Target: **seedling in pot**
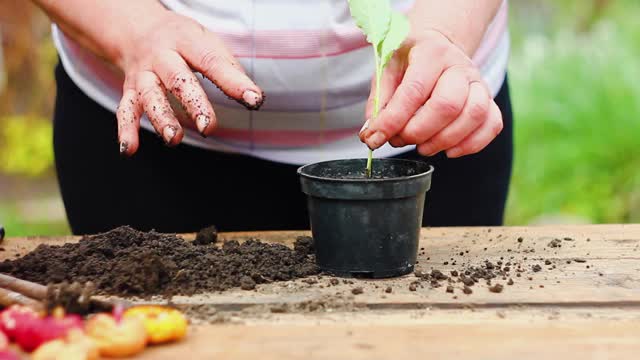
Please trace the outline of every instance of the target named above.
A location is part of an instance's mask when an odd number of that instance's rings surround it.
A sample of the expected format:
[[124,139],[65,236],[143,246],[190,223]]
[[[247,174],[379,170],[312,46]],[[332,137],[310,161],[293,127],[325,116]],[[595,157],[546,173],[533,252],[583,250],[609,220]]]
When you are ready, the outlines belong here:
[[[379,113],[380,101],[379,97],[380,91],[380,83],[383,71],[396,50],[398,49],[408,35],[410,28],[409,22],[404,15],[391,9],[389,0],[348,0],[351,14],[355,21],[357,26],[361,29],[366,36],[374,51],[375,63],[375,84],[374,107],[371,119],[369,121],[371,125]],[[367,177],[371,177],[372,173],[372,168],[373,150],[369,149],[366,171]]]

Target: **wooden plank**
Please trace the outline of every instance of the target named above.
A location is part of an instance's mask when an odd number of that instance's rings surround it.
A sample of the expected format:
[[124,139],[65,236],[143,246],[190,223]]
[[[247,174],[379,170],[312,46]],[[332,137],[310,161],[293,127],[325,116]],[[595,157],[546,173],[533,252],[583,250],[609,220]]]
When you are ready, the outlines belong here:
[[[172,300],[179,304],[213,304],[224,310],[236,310],[255,305],[278,306],[282,304],[302,304],[312,302],[333,302],[337,299],[342,309],[363,305],[373,309],[437,307],[443,308],[486,307],[507,307],[515,304],[536,305],[555,304],[567,307],[576,306],[634,306],[640,304],[640,225],[594,225],[590,226],[560,226],[485,228],[442,228],[424,229],[420,245],[426,249],[419,257],[419,266],[427,270],[434,268],[447,272],[459,266],[451,266],[452,261],[479,264],[487,260],[495,263],[502,257],[504,261],[513,261],[528,269],[535,264],[542,264],[543,270],[537,273],[529,271],[516,278],[514,286],[505,286],[503,293],[497,294],[488,291],[486,285],[474,286],[474,294],[463,295],[458,284],[454,294],[448,294],[441,288],[418,287],[416,291],[409,291],[409,284],[417,279],[412,275],[388,280],[354,280],[354,284],[343,284],[327,287],[328,278],[322,278],[319,284],[309,285],[301,281],[262,285],[255,291],[232,290],[219,294],[207,294],[191,297],[176,297]],[[42,243],[59,244],[77,239],[32,238],[28,239],[7,239],[3,244],[6,251],[0,254],[0,258],[10,257],[17,252],[24,253]],[[291,245],[297,236],[307,232],[221,233],[223,239],[243,239],[255,237],[268,241]],[[562,247],[552,248],[547,245],[554,239],[567,237],[571,240],[561,240]],[[363,295],[353,296],[350,290],[357,286],[363,287]],[[544,264],[545,258],[557,266],[551,271]],[[390,295],[383,292],[389,285],[394,289]],[[586,261],[577,264],[576,257]]]
[[205,359],[362,359],[429,358],[482,359],[537,359],[541,358],[566,359],[636,359],[640,346],[640,322],[575,321],[571,322],[544,321],[540,322],[521,322],[498,319],[481,323],[417,323],[371,324],[363,323],[347,324],[343,323],[316,325],[267,324],[238,326],[232,325],[209,326],[196,328],[187,341],[174,345],[149,349],[139,359],[169,359],[182,358]]
[[[186,341],[173,345],[151,348],[140,359],[211,358],[238,359],[382,359],[410,357],[472,359],[538,359],[543,357],[570,359],[634,359],[640,349],[640,256],[640,225],[597,225],[593,226],[555,226],[520,228],[468,228],[424,229],[421,244],[425,251],[419,258],[420,266],[428,270],[433,267],[445,271],[453,269],[451,258],[469,263],[496,262],[502,257],[529,266],[550,260],[557,268],[534,273],[530,281],[525,274],[500,294],[491,293],[484,286],[475,286],[473,295],[449,294],[442,289],[418,288],[416,292],[409,291],[408,284],[416,279],[413,275],[387,280],[354,280],[354,284],[343,284],[327,287],[329,277],[322,277],[317,284],[310,285],[300,281],[263,285],[253,292],[234,290],[222,293],[172,299],[179,304],[201,304],[223,310],[222,325],[194,325]],[[13,258],[16,253],[24,253],[43,243],[58,245],[78,238],[5,239],[0,259]],[[221,233],[223,239],[246,239],[251,237],[291,245],[295,237],[306,232]],[[549,241],[565,237],[560,248],[548,248]],[[350,292],[354,286],[363,286],[364,294],[355,296]],[[273,313],[273,309],[281,309],[284,303],[287,313]],[[382,290],[390,285],[394,288],[390,295]],[[587,262],[574,262],[577,257]]]
[[[255,304],[270,304],[314,302],[334,298],[374,308],[466,307],[471,305],[477,307],[506,307],[515,304],[535,305],[546,304],[557,304],[565,306],[595,306],[640,305],[640,225],[596,225],[592,226],[563,226],[496,228],[466,228],[424,229],[420,246],[425,248],[425,253],[419,256],[419,267],[428,270],[436,268],[446,273],[460,267],[452,265],[453,261],[480,264],[487,260],[519,263],[528,270],[519,277],[512,276],[516,284],[506,287],[502,294],[491,293],[486,285],[474,286],[474,293],[470,295],[461,294],[461,285],[455,285],[455,294],[445,293],[444,288],[434,289],[420,287],[414,292],[409,290],[409,284],[417,279],[412,275],[394,279],[373,281],[369,280],[354,280],[354,284],[343,284],[327,287],[328,279],[319,280],[324,288],[299,281],[279,284],[261,285],[256,292],[234,290],[219,294],[173,299],[178,303],[201,303],[216,304],[221,308],[238,309]],[[272,233],[259,236],[268,240],[289,244],[299,233]],[[224,236],[228,238],[242,238],[255,237],[254,233],[237,233]],[[357,286],[363,287],[364,295],[352,296],[350,290]],[[561,247],[549,247],[549,243],[555,239],[560,239]],[[535,263],[542,266],[542,271],[536,273],[530,270]],[[383,291],[388,285],[393,288],[393,294],[387,294]],[[545,265],[545,260],[549,260],[552,265]],[[505,280],[497,279],[504,285]],[[574,262],[578,259],[586,262]]]

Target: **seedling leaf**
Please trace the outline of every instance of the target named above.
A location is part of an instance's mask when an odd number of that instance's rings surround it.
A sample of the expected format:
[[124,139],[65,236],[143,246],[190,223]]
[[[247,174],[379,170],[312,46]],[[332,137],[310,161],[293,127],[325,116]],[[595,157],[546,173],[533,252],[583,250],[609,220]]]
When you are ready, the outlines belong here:
[[392,10],[390,5],[389,0],[348,0],[351,14],[355,21],[357,26],[361,29],[366,36],[368,42],[376,48],[385,38],[390,27]]
[[[374,51],[376,72],[375,79],[375,86],[374,107],[372,117],[369,121],[374,121],[378,114],[379,110],[379,103],[380,83],[383,71],[393,54],[401,45],[408,34],[410,26],[408,21],[403,14],[392,10],[389,0],[348,0],[349,5],[352,18],[354,18],[356,24],[363,32]],[[370,149],[366,167],[367,176],[371,178],[372,172],[372,165],[373,151]]]
[[381,63],[380,65],[383,70],[394,53],[401,45],[409,33],[410,27],[408,20],[401,13],[394,11],[391,16],[390,28],[385,38],[380,46],[380,51]]

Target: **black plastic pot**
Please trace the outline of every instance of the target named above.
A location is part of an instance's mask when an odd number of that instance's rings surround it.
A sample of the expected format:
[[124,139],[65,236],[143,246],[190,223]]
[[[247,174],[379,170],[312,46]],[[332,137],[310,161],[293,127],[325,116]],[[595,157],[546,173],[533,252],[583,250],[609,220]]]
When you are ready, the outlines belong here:
[[426,193],[430,189],[433,167],[423,162],[397,159],[373,159],[373,178],[365,177],[366,159],[349,159],[323,162],[303,166],[298,169],[302,190],[307,195],[309,213],[317,264],[325,272],[341,277],[382,278],[400,276],[412,272],[416,261]]

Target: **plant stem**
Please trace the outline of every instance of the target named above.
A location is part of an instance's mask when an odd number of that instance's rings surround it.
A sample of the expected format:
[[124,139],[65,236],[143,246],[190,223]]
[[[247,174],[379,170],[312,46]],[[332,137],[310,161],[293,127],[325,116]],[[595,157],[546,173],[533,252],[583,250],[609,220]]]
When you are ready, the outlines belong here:
[[[370,119],[372,125],[375,118],[376,119],[378,115],[379,109],[379,102],[380,86],[382,71],[381,65],[377,49],[374,48],[375,57],[376,75],[375,89],[373,114],[371,120]],[[369,179],[372,175],[372,170],[373,150],[370,149],[367,162],[366,174]]]

